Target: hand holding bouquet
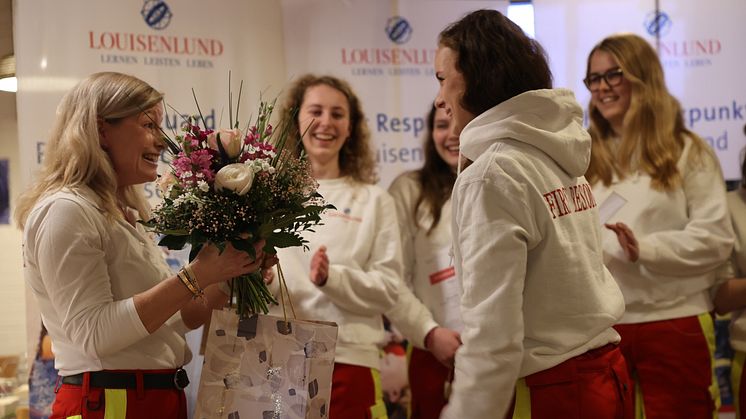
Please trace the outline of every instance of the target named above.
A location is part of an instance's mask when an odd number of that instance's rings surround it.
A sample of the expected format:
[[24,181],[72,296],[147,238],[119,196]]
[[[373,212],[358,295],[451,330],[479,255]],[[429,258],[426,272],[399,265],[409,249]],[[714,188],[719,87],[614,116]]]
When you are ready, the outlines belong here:
[[[169,172],[162,176],[159,182],[165,200],[155,208],[151,219],[142,224],[163,236],[159,244],[172,249],[181,249],[187,244],[192,245],[190,261],[203,245],[209,242],[222,249],[229,243],[255,257],[254,243],[265,239],[264,253],[274,255],[277,248],[307,245],[301,233],[320,223],[320,213],[331,206],[326,204],[317,192],[318,185],[311,175],[307,160],[301,155],[285,148],[288,133],[286,121],[280,121],[279,130],[274,130],[269,121],[275,104],[260,102],[258,118],[243,131],[239,129],[237,109],[235,125],[231,116],[230,129],[207,130],[199,126],[200,117],[186,117],[181,133],[172,139],[164,132],[169,152],[172,156]],[[238,314],[242,316],[268,311],[268,303],[277,303],[266,287],[261,274],[258,272],[232,280],[232,296],[236,300]]]

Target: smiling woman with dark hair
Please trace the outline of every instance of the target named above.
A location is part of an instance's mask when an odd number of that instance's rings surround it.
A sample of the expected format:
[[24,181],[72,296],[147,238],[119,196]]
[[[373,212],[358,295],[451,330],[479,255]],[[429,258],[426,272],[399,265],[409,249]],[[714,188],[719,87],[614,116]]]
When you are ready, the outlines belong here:
[[530,412],[530,418],[631,418],[631,400],[625,363],[617,346],[619,337],[612,327],[622,315],[625,306],[619,288],[603,265],[597,207],[584,176],[590,157],[590,137],[582,126],[582,110],[568,89],[551,89],[551,75],[541,47],[498,11],[482,10],[471,13],[440,33],[434,68],[441,87],[435,104],[453,118],[454,134],[460,135],[461,154],[472,162],[457,178],[452,197],[452,230],[456,272],[462,284],[463,345],[456,354],[453,392],[442,418],[503,418]]

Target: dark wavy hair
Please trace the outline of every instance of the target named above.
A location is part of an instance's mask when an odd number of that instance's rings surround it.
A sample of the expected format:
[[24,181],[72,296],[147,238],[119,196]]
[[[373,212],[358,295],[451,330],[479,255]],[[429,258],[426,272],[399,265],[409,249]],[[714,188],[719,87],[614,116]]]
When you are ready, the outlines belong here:
[[413,219],[417,221],[417,213],[422,204],[431,213],[433,220],[428,230],[428,235],[440,223],[442,208],[446,201],[450,198],[456,178],[456,174],[437,152],[433,139],[434,126],[436,111],[436,107],[432,106],[427,118],[427,133],[423,146],[425,159],[423,167],[415,172],[417,180],[421,186],[421,192],[414,207]]
[[281,113],[283,120],[289,124],[288,149],[294,149],[300,154],[301,134],[297,116],[306,92],[309,88],[319,85],[326,85],[339,91],[346,97],[349,106],[351,134],[340,150],[339,161],[341,175],[349,176],[358,181],[372,184],[377,181],[375,161],[370,143],[370,133],[360,101],[347,82],[334,76],[326,75],[319,76],[312,74],[306,74],[295,81],[291,86],[287,94]]
[[439,46],[451,48],[457,55],[457,70],[463,74],[466,86],[461,105],[472,114],[478,115],[508,99],[527,91],[552,87],[552,77],[543,48],[538,43],[524,34],[521,28],[499,12],[494,10],[478,10],[468,14],[442,31],[439,36]]

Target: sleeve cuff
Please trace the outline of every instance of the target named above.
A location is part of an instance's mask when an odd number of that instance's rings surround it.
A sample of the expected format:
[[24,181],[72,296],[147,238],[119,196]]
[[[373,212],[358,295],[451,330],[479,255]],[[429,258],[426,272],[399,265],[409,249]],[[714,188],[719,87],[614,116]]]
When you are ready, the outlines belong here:
[[318,286],[316,287],[325,290],[335,290],[339,287],[340,279],[341,275],[339,274],[338,270],[333,267],[335,266],[330,265],[327,279],[324,285]]
[[145,326],[140,318],[134,303],[134,297],[129,297],[125,302],[126,313],[129,315],[135,334],[138,338],[144,338],[150,334],[147,330]]
[[169,327],[173,328],[178,334],[184,335],[192,330],[185,324],[181,315],[181,311],[177,311],[166,323]]
[[425,323],[421,329],[421,335],[417,337],[417,341],[411,343],[415,346],[421,349],[428,350],[425,344],[428,334],[432,332],[435,328],[440,327],[434,320],[430,320]]
[[655,246],[650,245],[643,241],[638,240],[639,254],[637,263],[639,263],[644,265],[657,259],[656,252],[657,254]]

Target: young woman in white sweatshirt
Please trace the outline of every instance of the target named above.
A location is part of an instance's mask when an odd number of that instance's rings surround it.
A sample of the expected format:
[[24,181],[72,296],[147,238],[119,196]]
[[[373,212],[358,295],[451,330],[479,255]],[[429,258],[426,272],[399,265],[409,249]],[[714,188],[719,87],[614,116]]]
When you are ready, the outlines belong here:
[[[347,82],[331,76],[304,75],[289,88],[283,114],[292,115],[297,108],[297,115],[290,136],[301,140],[297,147],[305,151],[314,177],[319,183],[319,193],[337,208],[322,214],[323,224],[304,234],[310,251],[295,248],[281,249],[278,255],[299,318],[332,321],[339,325],[329,415],[330,419],[361,418],[386,418],[386,413],[380,382],[379,346],[384,340],[382,314],[395,305],[401,286],[401,246],[394,202],[386,191],[375,185],[374,164],[366,121],[359,101]],[[281,308],[273,307],[273,314],[283,313]]]
[[520,28],[496,10],[476,10],[441,32],[435,59],[435,74],[441,85],[435,104],[452,116],[454,134],[459,135],[461,155],[473,162],[458,175],[452,194],[452,228],[455,270],[462,286],[461,311],[464,326],[461,336],[463,344],[457,351],[451,397],[441,416],[448,419],[517,417],[546,418],[591,418],[608,419],[632,416],[626,366],[618,348],[619,336],[612,327],[622,316],[624,308],[621,292],[603,264],[597,204],[583,175],[590,159],[591,139],[582,126],[582,110],[569,89],[551,89],[551,74],[541,46],[526,36]]
[[405,173],[396,178],[388,190],[395,201],[401,234],[404,265],[403,280],[412,292],[401,292],[396,306],[385,314],[408,340],[412,348],[409,358],[408,375],[411,394],[410,419],[437,419],[446,403],[448,389],[452,377],[453,359],[460,344],[460,331],[462,327],[459,304],[461,294],[450,254],[452,245],[451,224],[451,195],[459,158],[459,139],[451,130],[451,119],[444,110],[432,106],[427,118],[428,133],[424,145],[425,163],[421,169]]
[[718,387],[713,375],[714,330],[711,314],[713,307],[708,289],[714,285],[718,269],[729,257],[733,244],[733,234],[728,215],[724,182],[717,159],[705,142],[684,126],[681,105],[667,90],[661,64],[654,49],[640,36],[625,34],[609,36],[594,47],[589,55],[585,83],[591,93],[589,130],[593,140],[590,166],[586,174],[598,202],[620,198],[627,201],[607,222],[603,238],[604,260],[625,295],[626,313],[615,329],[622,335],[621,347],[636,384],[638,411],[644,412],[646,418],[713,418],[719,404]]

